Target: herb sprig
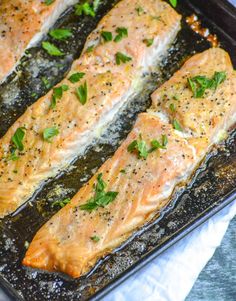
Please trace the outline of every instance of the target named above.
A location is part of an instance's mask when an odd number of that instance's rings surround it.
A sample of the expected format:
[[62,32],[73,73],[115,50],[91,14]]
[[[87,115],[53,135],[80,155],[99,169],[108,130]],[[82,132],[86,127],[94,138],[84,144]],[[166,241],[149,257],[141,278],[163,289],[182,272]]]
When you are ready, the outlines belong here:
[[173,125],[174,129],[179,131],[183,131],[183,130],[180,124],[177,119],[174,119],[173,121]]
[[67,79],[72,83],[76,83],[82,79],[84,77],[85,73],[81,72],[76,72],[78,73],[74,73]]
[[113,37],[111,32],[107,31],[102,31],[101,33],[101,37],[105,43],[111,41],[112,41],[112,39]]
[[91,240],[95,242],[99,242],[100,241],[100,237],[96,235],[93,236],[89,238],[91,239]]
[[177,0],[169,0],[169,1],[173,7],[176,7],[177,5]]
[[82,4],[76,4],[75,7],[76,11],[75,9],[75,14],[79,16],[81,16],[83,14],[87,16],[90,16],[95,17],[95,12],[94,7],[87,2],[86,2]]
[[70,29],[53,29],[49,31],[49,35],[53,38],[57,40],[64,40],[72,36],[72,33]]
[[119,42],[120,41],[124,38],[128,37],[128,29],[124,27],[118,27],[116,30],[117,35],[116,36],[114,39],[115,42]]
[[158,149],[166,149],[166,147],[168,143],[168,139],[166,135],[162,135],[161,138],[161,142],[155,139],[151,141],[151,147],[149,150],[147,144],[142,138],[141,134],[140,134],[138,139],[135,140],[128,145],[127,150],[132,153],[133,152],[137,152],[138,158],[142,159],[141,158],[145,159],[149,156],[147,155]]
[[205,92],[207,89],[216,90],[218,86],[226,80],[226,73],[224,72],[215,72],[212,78],[207,78],[209,77],[199,75],[191,78],[188,78],[188,84],[193,93],[193,96],[196,98],[200,98],[204,96]]
[[44,0],[44,4],[48,6],[52,4],[55,0]]
[[105,189],[107,186],[107,184],[103,181],[102,177],[102,173],[100,173],[97,177],[97,183],[98,184],[94,185],[94,192],[95,192],[94,196],[89,199],[86,203],[79,206],[80,209],[83,210],[90,212],[97,209],[97,208],[101,207],[103,208],[115,200],[115,199],[118,194],[118,192],[112,191],[107,191],[106,193]]
[[25,136],[25,129],[24,127],[20,127],[15,131],[14,135],[13,135],[11,140],[14,146],[14,149],[16,149],[20,151],[23,151],[24,149],[23,140]]
[[51,101],[50,108],[53,109],[56,107],[57,99],[61,99],[64,91],[65,91],[69,90],[69,86],[64,84],[65,85],[63,85],[59,87],[57,87],[53,89],[53,93]]
[[132,60],[132,58],[127,56],[124,54],[120,52],[117,52],[115,56],[116,60],[116,64],[119,65],[122,63],[124,63],[128,62]]
[[63,56],[64,54],[60,49],[53,44],[47,41],[43,41],[42,44],[43,49],[46,50],[49,55],[54,56]]
[[76,94],[81,104],[83,105],[87,102],[88,94],[88,90],[87,83],[85,80],[84,84],[80,85],[76,90]]
[[52,127],[44,129],[43,133],[43,137],[44,141],[46,141],[50,143],[52,142],[52,138],[58,135],[59,134],[59,130],[55,127]]

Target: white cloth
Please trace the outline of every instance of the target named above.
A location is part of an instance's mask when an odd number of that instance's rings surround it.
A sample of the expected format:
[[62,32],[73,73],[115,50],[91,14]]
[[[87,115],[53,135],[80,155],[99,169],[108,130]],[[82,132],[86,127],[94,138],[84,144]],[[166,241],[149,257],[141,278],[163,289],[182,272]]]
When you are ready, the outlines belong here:
[[236,214],[236,200],[191,233],[166,251],[129,278],[105,297],[103,301],[181,301],[185,300],[198,276],[211,257],[213,256],[215,249],[219,246],[231,220]]

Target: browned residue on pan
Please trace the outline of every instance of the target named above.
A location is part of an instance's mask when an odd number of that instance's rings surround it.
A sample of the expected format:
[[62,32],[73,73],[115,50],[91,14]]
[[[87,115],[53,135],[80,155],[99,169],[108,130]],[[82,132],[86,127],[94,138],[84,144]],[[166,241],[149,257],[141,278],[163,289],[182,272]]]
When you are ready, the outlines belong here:
[[216,47],[219,46],[219,42],[217,37],[216,34],[211,34],[208,28],[206,28],[202,27],[201,21],[199,20],[197,15],[193,14],[191,16],[187,17],[186,16],[186,21],[193,31],[205,38],[205,39],[211,43],[212,47]]

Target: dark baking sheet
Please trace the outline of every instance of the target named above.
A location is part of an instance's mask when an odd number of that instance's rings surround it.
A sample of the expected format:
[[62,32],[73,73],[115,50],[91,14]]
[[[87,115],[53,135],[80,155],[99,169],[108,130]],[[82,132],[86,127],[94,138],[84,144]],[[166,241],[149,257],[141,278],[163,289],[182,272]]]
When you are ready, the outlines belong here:
[[[99,262],[94,270],[86,276],[76,280],[69,279],[62,275],[46,273],[25,268],[21,266],[21,261],[25,253],[25,242],[31,240],[35,233],[56,211],[51,208],[50,203],[59,197],[71,197],[105,160],[112,155],[131,128],[138,113],[145,110],[150,104],[149,94],[159,85],[173,74],[181,65],[186,58],[195,52],[201,51],[210,47],[207,41],[196,34],[183,22],[183,27],[177,38],[174,46],[170,49],[167,59],[163,60],[160,72],[152,75],[145,86],[144,92],[131,101],[129,105],[123,110],[95,146],[90,147],[84,156],[80,158],[74,163],[74,167],[58,177],[49,181],[31,200],[16,213],[0,221],[0,283],[12,300],[51,300],[86,300],[90,298],[98,299],[151,259],[159,254],[200,224],[232,201],[236,196],[236,136],[233,132],[227,142],[221,146],[219,150],[214,150],[196,174],[186,189],[178,191],[169,205],[157,218],[137,232],[127,243]],[[65,75],[73,59],[78,57],[86,37],[91,30],[95,27],[97,22],[112,6],[113,1],[105,0],[100,8],[98,16],[94,19],[86,17],[82,19],[73,15],[73,10],[69,10],[57,23],[57,27],[72,27],[75,36],[68,43],[58,44],[67,54],[64,59],[53,59],[48,56],[38,47],[30,50],[18,68],[18,72],[9,77],[8,81],[0,87],[0,135],[2,136],[18,116],[22,114],[28,105],[32,103]],[[230,52],[232,60],[236,66],[236,45],[235,41],[236,15],[234,7],[224,1],[205,0],[181,0],[177,8],[184,16],[197,12],[203,22],[212,32],[217,34],[223,48]],[[51,84],[45,87],[42,81],[43,76],[49,78]]]

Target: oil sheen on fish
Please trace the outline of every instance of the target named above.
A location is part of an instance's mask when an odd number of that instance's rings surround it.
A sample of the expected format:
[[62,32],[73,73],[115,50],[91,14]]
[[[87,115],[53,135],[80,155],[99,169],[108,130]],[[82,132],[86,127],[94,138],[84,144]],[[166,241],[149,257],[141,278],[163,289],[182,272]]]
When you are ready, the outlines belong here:
[[49,5],[46,4],[47,1],[39,0],[1,0],[0,3],[0,82],[4,80],[4,79],[14,68],[26,49],[36,44],[47,31],[49,27],[53,24],[62,12],[71,5],[77,2],[76,0],[55,0]]
[[[142,81],[143,74],[147,72],[152,63],[159,61],[164,54],[175,37],[180,27],[180,16],[167,3],[156,0],[141,1],[137,0],[119,2],[100,22],[97,29],[89,37],[82,55],[73,65],[68,77],[55,88],[27,109],[25,113],[19,118],[0,141],[0,218],[12,212],[27,200],[39,186],[45,180],[56,175],[59,171],[65,168],[78,154],[83,152],[85,148],[101,131],[112,119],[116,113],[135,92]],[[21,145],[17,145],[15,139],[18,133],[21,137]],[[142,7],[142,12],[137,8]]]
[[[105,162],[88,183],[84,185],[68,204],[56,214],[39,230],[31,243],[23,261],[24,265],[51,271],[60,271],[74,277],[78,277],[88,272],[98,259],[107,254],[113,249],[118,246],[136,230],[158,213],[170,200],[172,193],[176,186],[185,184],[206,154],[221,129],[227,130],[235,121],[236,103],[236,78],[228,54],[222,49],[211,49],[190,58],[178,72],[152,95],[152,106],[148,113],[140,114],[134,128],[116,152],[112,158]],[[198,79],[200,83],[196,86],[198,95],[192,96],[197,92],[188,85],[189,79],[194,82]],[[200,122],[194,123],[198,117]]]

